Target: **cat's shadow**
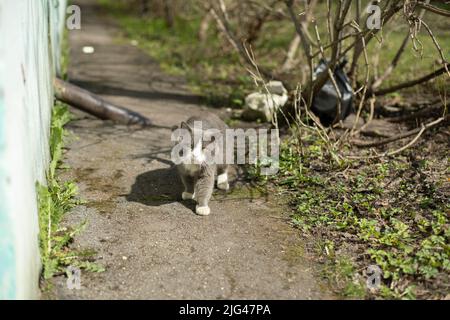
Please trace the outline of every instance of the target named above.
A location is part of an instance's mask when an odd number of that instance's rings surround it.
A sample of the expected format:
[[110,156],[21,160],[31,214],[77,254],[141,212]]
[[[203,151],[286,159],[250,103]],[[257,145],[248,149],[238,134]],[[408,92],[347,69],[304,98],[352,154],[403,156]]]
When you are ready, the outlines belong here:
[[149,206],[157,207],[166,204],[175,202],[179,202],[192,211],[195,207],[195,203],[192,201],[182,201],[181,196],[183,189],[182,183],[179,177],[177,170],[175,166],[168,167],[170,168],[156,169],[143,173],[137,176],[130,193],[126,197],[127,201],[140,203]]

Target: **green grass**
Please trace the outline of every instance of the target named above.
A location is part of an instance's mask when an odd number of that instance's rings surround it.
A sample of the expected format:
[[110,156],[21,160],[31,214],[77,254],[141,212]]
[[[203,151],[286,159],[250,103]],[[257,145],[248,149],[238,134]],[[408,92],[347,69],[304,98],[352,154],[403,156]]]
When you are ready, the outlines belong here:
[[[412,163],[406,159],[414,150],[404,151],[403,156],[389,160],[345,161],[337,163],[324,143],[314,135],[302,133],[302,144],[294,137],[283,144],[280,161],[280,175],[269,180],[290,194],[293,211],[292,222],[307,237],[313,240],[316,250],[324,259],[324,273],[337,292],[352,297],[369,297],[409,299],[417,297],[436,298],[446,297],[450,272],[450,204],[443,189],[447,179],[441,168],[448,167],[450,156],[448,151],[438,156],[425,156],[426,160]],[[364,271],[369,265],[378,265],[384,274],[381,289],[374,293],[366,290]]]
[[78,189],[75,183],[70,181],[63,182],[58,179],[57,170],[61,167],[65,140],[68,133],[64,127],[70,120],[70,115],[67,106],[59,103],[57,103],[52,110],[52,116],[50,138],[50,147],[51,161],[47,175],[47,185],[37,185],[39,210],[39,225],[40,229],[39,236],[40,249],[43,268],[42,272],[44,279],[48,279],[59,273],[64,273],[67,266],[72,266],[91,271],[100,272],[105,269],[101,266],[93,263],[89,261],[90,255],[82,251],[69,250],[68,246],[73,239],[73,237],[83,230],[85,222],[74,228],[62,227],[61,222],[65,214],[76,206],[81,203],[77,196]]

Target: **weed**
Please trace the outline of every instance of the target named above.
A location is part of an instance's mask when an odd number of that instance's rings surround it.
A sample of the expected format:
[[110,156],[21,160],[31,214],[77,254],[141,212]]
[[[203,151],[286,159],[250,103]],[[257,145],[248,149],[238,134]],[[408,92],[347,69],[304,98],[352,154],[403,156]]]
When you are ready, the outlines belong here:
[[70,120],[70,116],[67,106],[59,103],[57,103],[52,110],[52,117],[50,137],[50,144],[51,160],[47,176],[47,186],[37,184],[38,200],[39,206],[40,246],[43,269],[43,278],[48,279],[57,273],[64,272],[65,268],[70,265],[96,272],[100,272],[105,269],[100,266],[81,258],[79,252],[73,251],[67,248],[68,244],[72,241],[73,237],[83,230],[85,222],[74,228],[69,228],[61,227],[60,224],[64,214],[81,203],[76,197],[78,190],[76,184],[70,181],[62,182],[57,179],[57,169],[60,167],[63,155],[64,143],[67,136],[67,132],[64,127]]
[[[411,162],[397,158],[390,160],[347,162],[344,170],[335,164],[332,158],[328,155],[321,139],[310,132],[300,141],[292,137],[282,145],[280,157],[280,174],[268,180],[291,194],[292,222],[306,236],[315,240],[315,248],[325,260],[325,274],[334,288],[343,295],[353,297],[374,297],[404,299],[420,297],[444,297],[450,271],[450,223],[448,214],[450,207],[448,200],[440,193],[441,188],[427,176],[431,171],[443,172],[435,168],[443,160],[429,158],[425,161]],[[368,291],[361,283],[364,278],[363,270],[374,263],[382,269],[383,281],[378,291]]]

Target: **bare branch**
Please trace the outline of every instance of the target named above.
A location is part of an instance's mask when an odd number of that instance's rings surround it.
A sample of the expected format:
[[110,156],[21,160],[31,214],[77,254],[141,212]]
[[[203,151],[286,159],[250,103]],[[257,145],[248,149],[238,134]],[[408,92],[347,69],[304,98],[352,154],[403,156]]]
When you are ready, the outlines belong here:
[[443,116],[438,119],[413,130],[408,131],[394,136],[392,137],[377,141],[366,142],[358,141],[353,141],[353,144],[358,147],[362,147],[367,148],[372,147],[376,147],[390,143],[396,141],[404,139],[417,134],[422,134],[424,130],[431,128],[450,118],[450,115]]
[[427,82],[447,72],[448,68],[450,64],[447,63],[446,66],[443,67],[427,75],[417,79],[396,85],[392,87],[383,89],[374,92],[372,93],[376,96],[380,96],[395,92],[399,90],[415,86],[416,85]]
[[420,19],[421,24],[425,27],[428,33],[432,39],[434,44],[436,47],[441,57],[442,61],[442,62],[447,73],[450,77],[450,72],[448,68],[448,64],[446,58],[442,49],[439,44],[439,43],[428,25],[424,21]]
[[442,16],[450,17],[450,11],[442,9],[439,8],[429,4],[425,3],[418,2],[416,5],[426,10]]
[[297,17],[293,9],[293,0],[286,0],[285,2],[290,16],[292,21],[293,21],[295,28],[301,39],[301,41],[306,58],[307,57],[308,61],[312,61],[311,45],[310,41],[307,36],[306,33],[305,27],[303,23],[297,19]]
[[[215,19],[217,23],[219,28],[226,36],[230,43],[236,50],[239,54],[242,59],[250,66],[254,67],[253,61],[250,58],[247,53],[247,51],[243,44],[238,40],[231,27],[228,18],[224,1],[220,0],[219,10],[216,9],[216,6],[211,5],[211,13]],[[273,75],[269,72],[263,69],[259,68],[259,72],[266,77],[273,78]]]
[[198,37],[199,41],[203,42],[206,41],[207,35],[210,25],[211,20],[213,17],[211,10],[212,9],[209,9],[201,21],[198,33]]
[[388,68],[387,68],[382,76],[375,80],[371,87],[372,91],[376,90],[389,76],[394,70],[398,64],[399,61],[403,53],[410,38],[410,34],[408,33],[406,37],[404,39],[394,58]]
[[[289,48],[285,61],[281,67],[281,71],[285,71],[289,70],[292,66],[293,65],[296,53],[301,41],[301,36],[297,33],[291,42]],[[306,31],[313,11],[316,7],[317,3],[318,0],[312,0],[307,6],[304,16],[303,14],[304,19],[303,19],[305,26]]]
[[295,35],[291,42],[287,53],[286,58],[280,70],[283,72],[285,72],[292,68],[298,48],[300,44],[301,40],[300,36],[296,33]]
[[[354,48],[353,61],[349,73],[350,77],[354,77],[359,58],[363,52],[363,47],[360,38],[355,40],[355,42],[346,49],[343,54]],[[403,3],[398,3],[396,2],[383,12],[382,17],[382,27],[398,12],[403,8]],[[377,34],[380,30],[376,29],[375,30],[371,30],[366,26],[363,32],[365,39],[365,45],[367,45]],[[388,8],[389,1],[386,5]]]

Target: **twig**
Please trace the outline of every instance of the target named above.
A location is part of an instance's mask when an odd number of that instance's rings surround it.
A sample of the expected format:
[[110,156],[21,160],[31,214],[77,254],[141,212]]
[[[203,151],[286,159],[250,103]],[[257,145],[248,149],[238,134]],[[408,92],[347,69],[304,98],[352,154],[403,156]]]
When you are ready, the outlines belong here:
[[[301,37],[297,32],[296,34],[292,41],[291,42],[285,61],[281,69],[282,71],[286,71],[290,69],[293,63],[297,50],[300,45],[301,41]],[[312,0],[307,7],[302,17],[303,21],[302,22],[304,25],[306,31],[309,23],[311,15],[315,8],[317,4],[317,0]]]
[[421,24],[424,25],[424,26],[428,33],[431,38],[432,38],[433,42],[437,49],[441,57],[442,61],[442,62],[447,73],[450,77],[450,72],[448,68],[448,64],[443,51],[439,44],[439,43],[428,25],[423,20],[419,19]]
[[[300,37],[301,39],[301,44],[302,44],[305,55],[307,57],[308,61],[312,61],[311,45],[310,41],[307,36],[306,33],[305,27],[303,23],[297,19],[297,17],[293,9],[293,0],[286,0],[285,3],[292,21],[293,21],[296,31]],[[314,70],[310,70],[311,74]]]
[[201,21],[198,33],[198,38],[200,42],[202,42],[206,41],[209,28],[211,20],[213,17],[211,10],[210,8],[205,14]]
[[369,117],[367,121],[358,131],[364,131],[365,128],[372,122],[374,115],[375,106],[376,98],[374,97],[373,96],[370,100],[370,112]]
[[[322,45],[324,50],[328,49],[333,46],[338,42],[341,42],[349,38],[357,36],[357,35],[361,33],[349,33],[334,41],[333,41],[326,45]],[[319,50],[318,50],[312,54],[313,59],[314,58],[321,54],[320,48]],[[341,56],[342,58],[342,55]]]
[[434,13],[437,14],[448,17],[450,17],[450,11],[442,9],[439,8],[429,4],[425,3],[418,2],[416,5],[424,9]]
[[[413,44],[414,42],[415,36],[413,32],[410,31],[406,36],[404,39],[395,56],[388,68],[387,68],[382,76],[375,80],[371,87],[371,91],[375,91],[391,74],[397,66],[400,59],[405,50],[407,44],[409,39],[413,39]],[[425,10],[421,10],[420,14],[419,15],[419,20],[420,22],[425,13]]]
[[369,94],[372,94],[376,96],[380,96],[395,92],[399,90],[415,86],[416,85],[427,82],[447,72],[448,68],[450,64],[447,63],[446,66],[443,67],[427,75],[420,78],[402,83],[389,88],[381,89],[377,91],[373,92],[369,92]]
[[[349,74],[351,78],[355,75],[357,64],[361,54],[363,53],[363,49],[361,41],[357,38],[351,45],[344,50],[343,54],[354,48],[354,52],[352,64]],[[403,8],[402,3],[396,3],[391,5],[389,9],[385,10],[382,15],[382,27],[398,12]],[[368,43],[375,37],[380,30],[376,29],[375,30],[371,30],[366,26],[363,33],[364,33],[363,37],[365,38],[365,43],[367,47]],[[385,8],[387,8],[390,2],[388,1]]]
[[439,99],[439,104],[433,103],[411,114],[410,114],[389,119],[390,122],[397,123],[403,122],[414,119],[418,119],[424,117],[429,117],[435,114],[440,109],[444,110],[446,109],[446,105],[441,105],[441,103]]
[[384,74],[374,81],[374,82],[371,87],[372,91],[376,90],[389,76],[394,70],[398,64],[399,61],[403,53],[410,38],[410,34],[408,33],[401,45],[394,58],[389,66],[385,71]]
[[[243,44],[238,40],[231,27],[228,18],[228,13],[227,15],[225,4],[223,0],[219,0],[219,6],[220,14],[218,11],[212,4],[211,7],[211,13],[215,19],[217,23],[219,28],[225,35],[230,43],[236,50],[239,54],[242,59],[248,64],[253,66],[253,62],[249,58],[247,54],[246,50]],[[264,69],[260,68],[259,72],[268,78],[274,78],[272,74],[268,71]]]
[[[416,134],[420,134],[419,137],[425,130],[437,125],[445,120],[449,119],[449,115],[441,117],[434,121],[415,129],[393,136],[389,138],[373,142],[368,142],[356,141],[354,140],[352,144],[358,147],[367,148],[373,147],[377,147],[383,145],[399,140],[407,138]],[[390,153],[386,153],[387,156]],[[415,141],[419,138],[417,137]]]
[[280,70],[283,72],[285,72],[291,69],[294,63],[295,58],[298,48],[300,44],[301,40],[300,36],[296,33],[289,46],[288,52],[287,52],[285,61],[284,62]]
[[409,143],[402,147],[396,150],[386,153],[386,156],[391,156],[399,153],[405,150],[416,143],[417,141],[426,129],[425,125],[424,127],[423,125],[420,130],[413,140],[412,139]]
[[[356,129],[362,110],[364,106],[366,95],[368,88],[369,81],[370,77],[370,71],[368,57],[365,39],[363,36],[361,39],[361,44],[364,55],[366,71],[365,82],[363,86],[363,91],[361,95],[361,99],[358,108],[354,123],[351,131],[351,135],[353,135],[357,132]],[[362,31],[361,30],[358,25],[353,25],[354,29],[355,27],[358,31]],[[358,92],[360,91],[359,89]]]
[[[328,70],[328,74],[330,78],[336,92],[338,96],[337,111],[336,116],[334,121],[336,124],[337,120],[340,120],[342,107],[342,95],[338,86],[332,70],[330,68],[328,64],[326,64],[327,70]],[[317,24],[315,20],[313,22],[317,41],[319,45],[320,50],[321,50],[322,57],[326,62],[326,58],[325,53],[321,44],[321,39]]]

